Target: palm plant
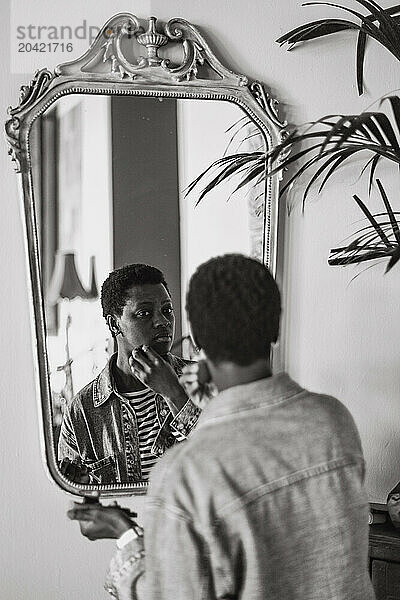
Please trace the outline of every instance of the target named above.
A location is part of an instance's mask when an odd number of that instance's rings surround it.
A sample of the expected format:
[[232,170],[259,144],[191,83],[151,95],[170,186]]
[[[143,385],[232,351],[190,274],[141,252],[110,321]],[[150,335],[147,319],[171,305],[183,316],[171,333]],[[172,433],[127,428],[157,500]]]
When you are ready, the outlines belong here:
[[[357,157],[363,159],[360,177],[369,171],[368,191],[370,194],[378,164],[385,161],[400,167],[400,98],[395,94],[382,99],[380,104],[388,103],[390,107],[389,116],[382,111],[366,112],[357,115],[333,115],[325,116],[313,123],[294,129],[288,137],[269,154],[269,159],[275,163],[284,152],[285,158],[270,171],[271,175],[283,169],[295,169],[280,190],[282,195],[286,193],[307,174],[309,178],[302,196],[303,210],[308,195],[314,184],[318,184],[318,194],[322,191],[329,179],[335,175],[340,166]],[[389,257],[387,272],[400,260],[399,213],[393,210],[381,181],[377,178],[376,183],[386,212],[373,215],[362,200],[355,194],[353,198],[368,220],[370,225],[354,234],[355,239],[345,247],[332,249],[328,263],[333,266],[357,263]]]
[[[308,176],[308,181],[302,196],[303,209],[311,189],[318,184],[318,194],[322,191],[327,183],[345,163],[356,158],[363,159],[360,178],[369,172],[368,193],[371,192],[379,164],[385,161],[400,168],[400,96],[393,94],[382,98],[378,108],[388,108],[388,114],[382,110],[368,111],[351,115],[327,115],[315,121],[293,129],[280,144],[267,153],[260,150],[243,153],[232,152],[215,161],[189,185],[188,193],[202,183],[206,182],[198,198],[197,204],[213,189],[227,179],[239,177],[234,193],[248,184],[257,186],[263,183],[266,177],[286,171],[286,180],[280,191],[280,197],[287,195],[295,184]],[[387,48],[400,61],[400,5],[384,9],[373,0],[353,0],[371,12],[367,16],[342,6],[325,2],[310,2],[306,5],[322,4],[342,9],[359,18],[362,23],[336,19],[322,19],[294,29],[277,40],[281,43],[295,44],[345,30],[358,30],[357,55],[357,79],[359,92],[362,93],[363,68],[366,38],[371,36]],[[387,272],[400,260],[399,213],[393,210],[381,181],[377,178],[376,183],[386,211],[375,215],[370,212],[365,202],[356,195],[352,196],[368,221],[368,226],[354,233],[353,240],[347,246],[331,249],[329,265],[345,265],[383,258],[389,258]]]
[[[324,117],[313,124],[310,131],[295,129],[270,159],[276,160],[280,152],[299,147],[305,142],[316,142],[286,158],[278,168],[287,168],[300,159],[307,158],[288,180],[282,190],[283,194],[305,173],[318,166],[310,178],[302,197],[303,207],[312,185],[319,181],[318,194],[322,191],[326,183],[342,164],[358,155],[368,156],[361,170],[361,176],[369,167],[369,194],[372,186],[376,169],[381,160],[388,160],[400,166],[400,97],[392,94],[382,100],[390,103],[391,111],[390,119],[384,112],[364,112],[358,115],[341,115]],[[375,39],[400,61],[400,5],[383,8],[374,0],[354,0],[371,13],[365,15],[341,5],[325,2],[308,2],[303,5],[322,5],[335,7],[359,18],[359,23],[341,19],[324,19],[306,24],[292,30],[279,38],[276,42],[289,45],[289,50],[297,44],[347,30],[358,30],[356,54],[356,72],[358,93],[363,94],[363,77],[366,41],[368,37]],[[345,265],[389,257],[387,272],[400,260],[399,213],[393,210],[381,181],[377,178],[376,183],[385,208],[385,212],[373,215],[365,203],[355,194],[353,198],[367,219],[368,225],[355,233],[353,241],[344,247],[332,249],[328,264],[333,265]]]
[[[381,106],[384,102],[390,106],[389,116],[382,111],[366,112],[354,115],[329,115],[295,129],[277,146],[267,154],[260,150],[240,153],[236,152],[228,153],[230,143],[224,156],[216,160],[189,185],[186,191],[187,195],[203,182],[203,187],[197,197],[196,206],[212,190],[226,180],[236,177],[238,182],[232,194],[251,183],[253,187],[261,186],[266,177],[281,171],[292,171],[279,191],[282,197],[288,194],[295,184],[310,175],[302,197],[303,210],[308,196],[313,186],[318,184],[318,194],[322,191],[330,178],[336,174],[339,167],[358,156],[363,159],[360,175],[368,174],[368,190],[371,191],[378,165],[382,161],[388,161],[400,167],[400,98],[394,94],[381,99]],[[355,194],[353,198],[369,221],[369,229],[353,234],[357,237],[348,246],[331,250],[330,265],[346,265],[381,258],[390,257],[387,270],[394,266],[400,258],[400,241],[398,221],[399,213],[394,213],[381,181],[376,181],[387,213],[372,215],[363,201]],[[391,227],[392,235],[387,239],[387,227]]]
[[374,0],[353,0],[370,12],[365,15],[344,6],[328,2],[305,2],[303,6],[325,5],[337,8],[350,14],[359,19],[359,23],[344,19],[323,19],[303,25],[292,30],[279,38],[277,42],[282,45],[286,43],[289,44],[289,50],[299,43],[304,42],[336,33],[351,30],[358,31],[356,53],[356,69],[357,85],[359,94],[363,94],[363,76],[366,42],[368,37],[372,38],[382,45],[400,62],[400,4],[387,8],[383,8]]

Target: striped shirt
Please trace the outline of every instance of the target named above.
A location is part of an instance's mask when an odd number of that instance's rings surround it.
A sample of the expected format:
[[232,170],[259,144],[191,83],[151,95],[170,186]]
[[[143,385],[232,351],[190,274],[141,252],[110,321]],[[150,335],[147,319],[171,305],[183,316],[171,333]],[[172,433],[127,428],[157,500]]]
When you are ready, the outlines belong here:
[[141,464],[142,480],[147,481],[151,470],[158,458],[151,452],[152,446],[160,430],[160,428],[156,412],[155,397],[155,392],[149,388],[146,388],[135,392],[127,392],[123,394],[124,398],[129,401],[129,405],[134,412],[136,416],[139,438],[139,448]]

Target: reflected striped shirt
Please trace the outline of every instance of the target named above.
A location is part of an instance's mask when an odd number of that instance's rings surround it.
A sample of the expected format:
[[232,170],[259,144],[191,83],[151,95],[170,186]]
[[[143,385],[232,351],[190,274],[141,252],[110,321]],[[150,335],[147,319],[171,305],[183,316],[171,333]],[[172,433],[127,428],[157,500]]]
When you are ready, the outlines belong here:
[[157,460],[157,457],[151,453],[152,446],[160,430],[159,422],[157,418],[155,400],[155,392],[149,388],[134,392],[124,393],[123,397],[129,401],[129,405],[133,410],[136,416],[139,436],[139,449],[141,464],[142,480],[148,480],[151,469]]

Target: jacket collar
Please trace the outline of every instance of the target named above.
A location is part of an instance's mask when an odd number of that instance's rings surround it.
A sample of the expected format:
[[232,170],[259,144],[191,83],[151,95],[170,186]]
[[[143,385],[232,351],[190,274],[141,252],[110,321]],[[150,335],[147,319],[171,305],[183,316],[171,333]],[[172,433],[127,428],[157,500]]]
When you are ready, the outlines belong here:
[[282,372],[276,375],[249,383],[232,387],[221,392],[209,402],[203,410],[196,427],[196,430],[212,421],[262,405],[269,406],[279,403],[299,394],[304,391],[298,384],[291,380],[287,374]]
[[115,385],[112,374],[112,368],[116,360],[117,355],[115,352],[110,358],[103,370],[98,375],[94,382],[93,391],[93,402],[95,408],[105,403],[113,392],[116,393]]

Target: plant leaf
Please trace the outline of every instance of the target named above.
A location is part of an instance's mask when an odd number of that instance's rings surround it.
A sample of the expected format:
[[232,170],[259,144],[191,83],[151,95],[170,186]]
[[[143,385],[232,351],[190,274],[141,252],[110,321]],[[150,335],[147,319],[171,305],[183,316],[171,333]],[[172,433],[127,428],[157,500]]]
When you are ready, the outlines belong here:
[[222,169],[204,188],[201,192],[195,204],[196,207],[204,197],[207,194],[218,185],[230,177],[238,172],[238,167],[241,166],[247,162],[242,160],[241,164],[237,162],[233,161]]
[[[370,11],[374,19],[377,20],[380,25],[380,29],[387,37],[389,42],[393,44],[393,48],[396,52],[399,48],[398,41],[398,32],[395,24],[393,20],[390,16],[386,14],[385,10],[379,5],[375,2],[371,0],[355,0],[360,4]],[[366,20],[369,19],[367,16]]]
[[390,259],[385,272],[386,273],[393,268],[393,267],[400,259],[400,245],[393,253]]
[[381,100],[381,104],[382,103],[386,100],[390,103],[399,135],[400,137],[400,100],[399,96],[393,95],[389,96],[387,96]]
[[375,113],[362,113],[366,114],[366,118],[363,124],[366,129],[370,131],[372,135],[379,144],[383,146],[387,145],[387,143],[381,132],[377,126],[374,120]]
[[303,41],[307,41],[346,30],[360,29],[358,25],[350,21],[339,19],[321,19],[323,20],[314,21],[296,28],[285,34],[275,41],[281,45],[287,43],[292,45]]
[[200,181],[214,169],[223,165],[232,163],[233,164],[237,164],[239,166],[247,162],[251,162],[260,158],[260,157],[264,158],[265,154],[261,152],[254,152],[250,153],[246,153],[231,155],[218,159],[212,163],[209,167],[193,180],[185,189],[185,196],[189,195],[193,189],[197,186]]
[[397,222],[393,211],[386,193],[380,180],[377,178],[376,182],[380,192],[383,201],[392,226],[393,233],[396,240],[399,245],[400,243],[400,232],[398,222]]
[[[303,3],[303,6],[318,6],[316,5],[323,6],[321,5],[337,8],[346,12],[347,12],[360,19],[360,20],[363,24],[365,19],[365,15],[347,7],[334,3],[328,2],[324,2],[314,1],[312,2],[307,2]],[[355,0],[361,4],[360,0]]]
[[364,213],[372,225],[383,242],[388,248],[392,247],[389,240],[374,217],[370,212],[366,205],[362,201],[357,195],[353,195],[353,198]]
[[381,251],[372,251],[368,253],[361,255],[350,256],[346,256],[335,258],[335,257],[327,259],[330,266],[343,266],[351,264],[358,264],[370,260],[375,260],[381,258],[385,258],[391,255],[386,251],[379,250]]
[[361,6],[371,12],[366,15],[342,5],[331,2],[322,1],[306,2],[303,6],[330,6],[346,12],[359,20],[360,24],[344,19],[321,19],[298,27],[280,37],[277,42],[281,44],[287,43],[291,45],[288,49],[297,43],[310,40],[346,30],[358,30],[356,57],[356,70],[357,86],[359,94],[363,94],[363,75],[365,55],[365,46],[367,36],[373,37],[400,61],[400,17],[396,15],[400,10],[400,5],[384,8],[373,0],[354,0]]
[[364,63],[365,49],[367,36],[366,31],[360,30],[358,35],[357,42],[356,59],[357,81],[357,86],[359,95],[362,95],[363,91],[363,77]]
[[383,131],[389,143],[394,149],[396,153],[398,153],[400,159],[400,147],[399,142],[397,139],[396,134],[391,124],[389,119],[386,114],[377,112],[374,116],[380,127]]
[[[373,120],[377,113],[373,113],[365,112],[358,115],[347,115],[338,120],[337,126],[332,129],[331,137],[337,135],[338,139],[335,146],[338,148],[348,141],[355,134],[361,131],[360,127],[367,127],[374,137],[383,145],[387,145],[386,141],[377,127]],[[349,123],[344,128],[345,123]]]
[[336,161],[331,167],[328,172],[325,176],[319,187],[318,192],[319,193],[321,192],[330,176],[335,172],[342,162],[343,162],[353,153],[352,150],[347,150],[349,151],[345,151],[337,158],[336,156],[334,157],[338,159]]
[[372,157],[371,166],[369,178],[369,184],[368,188],[370,193],[372,188],[373,180],[375,173],[376,168],[378,163],[381,158],[378,154]]
[[242,180],[231,194],[230,197],[243,187],[249,183],[254,179],[257,177],[266,170],[266,165],[264,164],[265,165],[260,165],[255,168],[245,177]]
[[229,127],[225,130],[225,133],[228,133],[233,129],[240,123],[245,120],[248,121],[250,121],[249,117],[247,117],[246,115],[240,118]]

